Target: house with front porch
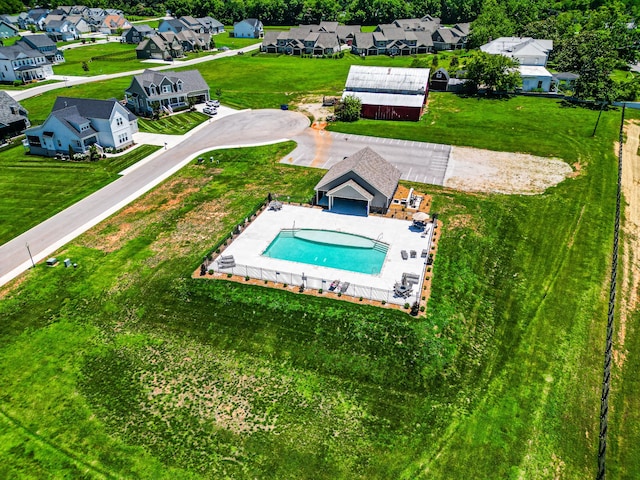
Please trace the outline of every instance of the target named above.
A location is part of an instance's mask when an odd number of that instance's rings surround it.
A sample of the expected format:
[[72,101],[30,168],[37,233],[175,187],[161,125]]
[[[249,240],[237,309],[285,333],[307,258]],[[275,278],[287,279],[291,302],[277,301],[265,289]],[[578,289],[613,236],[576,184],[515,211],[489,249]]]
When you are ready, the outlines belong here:
[[209,87],[198,70],[191,70],[179,72],[171,71],[164,71],[158,72],[146,69],[142,74],[136,75],[132,80],[131,84],[125,92],[128,108],[135,113],[144,116],[151,116],[158,112],[163,111],[170,113],[174,111],[188,108],[191,103],[202,103],[210,99]]
[[53,75],[52,65],[40,51],[29,47],[20,41],[14,45],[5,47],[0,47],[0,82],[13,82],[17,81],[28,82],[41,80],[45,80]]
[[42,125],[25,130],[26,140],[30,153],[40,155],[52,157],[58,154],[68,155],[71,149],[75,153],[85,153],[95,144],[100,152],[105,148],[123,149],[133,144],[133,134],[138,131],[137,118],[115,99],[104,100],[64,97],[58,97],[55,102],[51,113]]

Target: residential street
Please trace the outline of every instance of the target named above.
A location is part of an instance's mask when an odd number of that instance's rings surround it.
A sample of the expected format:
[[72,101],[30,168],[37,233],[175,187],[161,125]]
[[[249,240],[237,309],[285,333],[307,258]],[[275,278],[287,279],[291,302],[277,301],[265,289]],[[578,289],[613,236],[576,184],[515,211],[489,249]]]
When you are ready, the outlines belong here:
[[277,110],[261,110],[240,112],[201,125],[170,149],[163,150],[129,169],[125,175],[98,191],[5,244],[0,247],[0,286],[4,284],[32,266],[26,247],[27,243],[36,262],[44,259],[71,240],[117,211],[186,165],[199,154],[217,148],[224,148],[272,143],[295,137],[309,126],[308,118],[299,113]]

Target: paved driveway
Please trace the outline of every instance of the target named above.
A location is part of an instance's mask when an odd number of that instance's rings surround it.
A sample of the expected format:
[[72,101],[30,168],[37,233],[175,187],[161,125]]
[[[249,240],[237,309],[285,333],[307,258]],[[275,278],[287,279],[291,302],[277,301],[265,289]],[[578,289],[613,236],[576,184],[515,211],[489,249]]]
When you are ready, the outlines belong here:
[[443,185],[452,147],[448,145],[355,135],[350,135],[309,128],[294,138],[299,146],[280,162],[296,165],[328,169],[336,163],[346,157],[367,146],[371,148],[399,169],[402,173],[402,179],[417,182],[438,185]]

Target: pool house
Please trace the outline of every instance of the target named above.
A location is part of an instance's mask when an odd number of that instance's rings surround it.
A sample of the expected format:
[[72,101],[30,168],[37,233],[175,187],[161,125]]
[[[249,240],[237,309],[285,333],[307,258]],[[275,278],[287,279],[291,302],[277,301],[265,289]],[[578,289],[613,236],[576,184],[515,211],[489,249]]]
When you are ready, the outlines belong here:
[[361,216],[366,216],[370,213],[385,213],[390,205],[399,182],[402,172],[370,148],[366,147],[334,165],[325,175],[315,187],[317,204],[335,213],[344,213]]

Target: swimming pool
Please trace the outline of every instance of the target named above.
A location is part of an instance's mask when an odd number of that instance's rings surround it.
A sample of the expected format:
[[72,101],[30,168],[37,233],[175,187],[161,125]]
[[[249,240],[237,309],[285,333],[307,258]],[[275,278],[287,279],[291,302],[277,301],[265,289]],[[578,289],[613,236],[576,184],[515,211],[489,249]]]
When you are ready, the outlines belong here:
[[326,267],[374,275],[380,273],[388,250],[388,245],[364,236],[328,230],[304,229],[293,230],[282,229],[262,254],[268,257]]

